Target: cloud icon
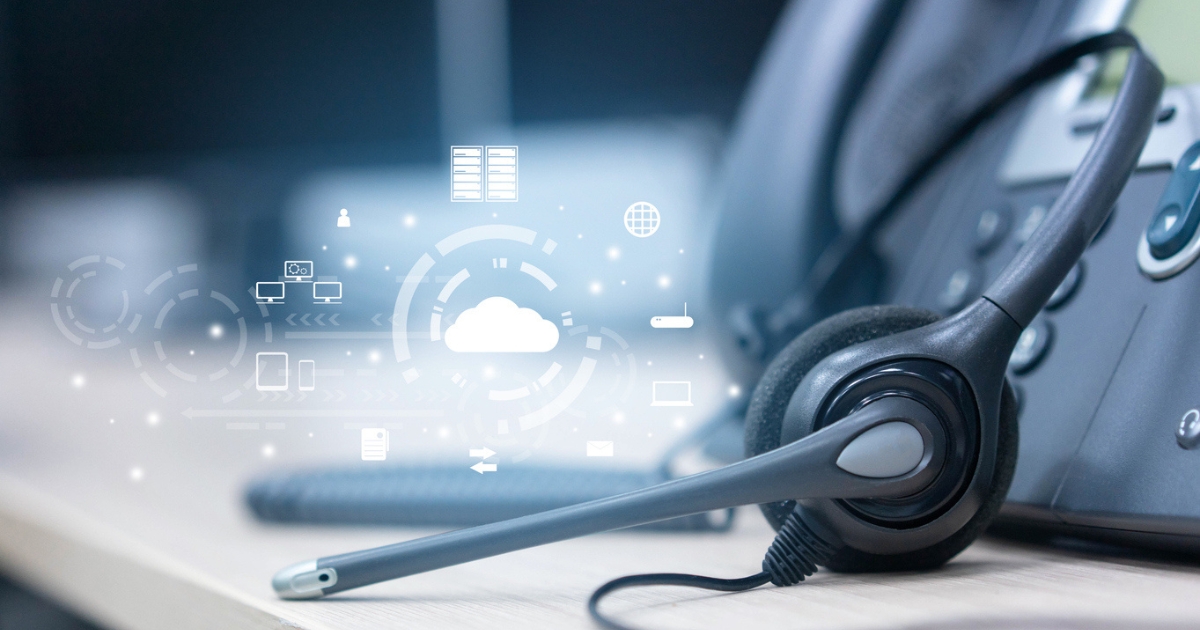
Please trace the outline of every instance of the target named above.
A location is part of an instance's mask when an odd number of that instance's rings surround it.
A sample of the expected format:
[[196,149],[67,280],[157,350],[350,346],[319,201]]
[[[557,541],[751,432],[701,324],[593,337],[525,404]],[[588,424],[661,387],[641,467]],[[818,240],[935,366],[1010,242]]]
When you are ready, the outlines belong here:
[[466,309],[446,331],[445,340],[447,347],[454,352],[547,352],[555,347],[559,339],[559,331],[554,323],[544,319],[533,309],[519,307],[511,300],[500,296],[483,299],[476,307]]

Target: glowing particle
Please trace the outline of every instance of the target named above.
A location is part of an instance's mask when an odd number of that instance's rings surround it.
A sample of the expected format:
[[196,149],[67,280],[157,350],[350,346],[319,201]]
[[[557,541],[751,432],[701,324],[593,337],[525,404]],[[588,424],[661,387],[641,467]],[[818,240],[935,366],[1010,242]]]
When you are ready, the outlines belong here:
[[403,219],[403,223],[406,228],[411,228],[415,226],[417,221],[415,215],[411,214],[406,214]]
[[610,247],[607,251],[607,255],[609,259],[614,261],[619,259],[621,255],[621,250],[615,245]]
[[659,287],[665,289],[671,286],[671,278],[664,274],[665,275],[660,275],[657,281]]
[[213,339],[219,339],[223,337],[224,331],[223,327],[219,323],[215,323],[210,326],[209,331],[209,336]]
[[589,291],[593,294],[600,294],[603,289],[603,285],[598,281],[592,281],[589,286]]
[[130,469],[129,474],[130,479],[135,482],[140,482],[144,477],[144,472],[142,468],[137,466],[135,466]]
[[78,389],[82,389],[86,384],[86,379],[83,374],[79,373],[72,376],[71,379],[71,384],[74,388]]
[[357,258],[353,255],[349,255],[344,258],[344,264],[347,269],[353,269],[357,267],[358,262]]
[[727,391],[729,396],[732,398],[738,398],[741,394],[741,390],[740,386],[736,384],[733,384],[729,386]]
[[268,443],[263,445],[261,449],[261,453],[264,458],[272,458],[276,453],[276,447],[272,444]]
[[146,416],[146,421],[149,426],[156,426],[161,422],[161,417],[159,413],[155,411],[149,411]]

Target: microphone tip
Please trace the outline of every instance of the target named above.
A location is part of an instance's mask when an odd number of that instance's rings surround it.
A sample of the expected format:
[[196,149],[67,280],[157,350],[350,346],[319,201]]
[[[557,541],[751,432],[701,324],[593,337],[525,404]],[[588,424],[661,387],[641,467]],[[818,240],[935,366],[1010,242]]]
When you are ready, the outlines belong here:
[[325,595],[325,589],[331,587],[337,583],[337,571],[332,568],[318,568],[316,559],[290,565],[276,573],[272,580],[272,585],[276,593],[280,598],[289,600],[318,598]]

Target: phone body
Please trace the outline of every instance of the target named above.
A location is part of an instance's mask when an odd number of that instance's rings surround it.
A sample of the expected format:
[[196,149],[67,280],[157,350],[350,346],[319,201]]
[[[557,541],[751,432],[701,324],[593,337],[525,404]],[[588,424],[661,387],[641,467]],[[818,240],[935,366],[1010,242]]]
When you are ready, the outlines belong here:
[[[818,62],[795,54],[804,27],[782,25],[779,38],[765,55],[723,167],[709,297],[710,317],[723,323],[723,356],[744,381],[753,382],[776,351],[815,320],[799,314],[827,315],[865,303],[899,303],[951,314],[977,296],[1014,255],[1050,208],[1103,120],[1112,97],[1103,86],[1119,68],[1101,63],[1084,64],[1000,114],[945,163],[878,232],[872,249],[857,262],[855,277],[831,304],[804,304],[803,281],[821,249],[836,233],[865,224],[875,206],[954,117],[1024,60],[1070,37],[1129,24],[1153,53],[1162,51],[1169,83],[1152,136],[1112,215],[1047,310],[1032,324],[1026,356],[1013,356],[1008,377],[1020,399],[1020,453],[1015,477],[998,523],[1023,532],[1064,533],[1138,545],[1200,550],[1200,485],[1188,482],[1200,469],[1200,451],[1177,438],[1190,417],[1200,418],[1200,397],[1189,384],[1200,378],[1200,341],[1190,320],[1200,304],[1200,266],[1193,265],[1166,279],[1154,278],[1139,267],[1138,247],[1175,166],[1186,149],[1200,138],[1200,85],[1173,71],[1169,59],[1200,52],[1175,34],[1147,27],[1146,11],[1181,11],[1167,3],[1095,0],[1055,3],[924,1],[906,3],[893,17],[874,5],[890,24],[884,43],[864,65],[826,63],[825,88],[794,94]],[[746,222],[747,208],[780,221]],[[845,18],[850,9],[828,9],[827,19]],[[849,74],[866,65],[855,86]],[[778,163],[796,171],[782,179]]]

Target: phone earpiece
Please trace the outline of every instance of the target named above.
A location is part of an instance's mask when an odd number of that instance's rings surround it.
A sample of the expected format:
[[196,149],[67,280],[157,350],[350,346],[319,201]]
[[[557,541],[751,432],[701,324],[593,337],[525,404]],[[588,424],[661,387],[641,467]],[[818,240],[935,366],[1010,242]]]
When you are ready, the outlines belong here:
[[[821,537],[828,548],[820,564],[835,571],[854,572],[925,569],[944,564],[972,542],[995,516],[1007,493],[1017,459],[1017,433],[1016,402],[1010,386],[1004,381],[993,454],[979,453],[978,418],[969,410],[955,409],[974,406],[973,396],[961,386],[961,379],[931,361],[909,360],[891,361],[856,375],[849,387],[834,387],[824,413],[806,415],[797,409],[796,395],[807,375],[827,357],[850,346],[917,329],[940,320],[932,311],[902,306],[870,306],[851,310],[826,318],[792,341],[770,364],[752,396],[746,419],[745,447],[747,458],[768,452],[827,426],[820,419],[831,418],[834,423],[847,408],[853,409],[886,396],[910,397],[933,411],[943,425],[942,448],[949,454],[938,477],[928,487],[908,497],[876,500],[817,499],[760,504],[764,516],[777,531],[793,526],[788,520],[799,520],[810,534]],[[966,496],[961,491],[974,470],[971,461],[994,461],[992,480],[966,520],[953,527],[941,527],[937,519]],[[935,530],[940,533],[900,552],[888,547],[889,530],[901,535],[916,529]]]
[[[744,449],[746,457],[752,457],[775,449],[782,445],[783,424],[789,402],[805,375],[824,358],[849,346],[896,333],[918,328],[938,320],[940,316],[929,310],[901,306],[881,305],[857,308],[833,315],[815,324],[784,347],[768,366],[752,394],[745,418]],[[761,505],[760,510],[777,531],[795,507],[795,500]]]

